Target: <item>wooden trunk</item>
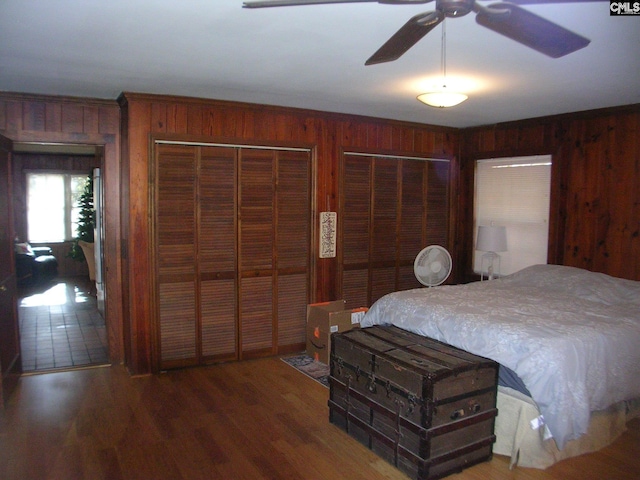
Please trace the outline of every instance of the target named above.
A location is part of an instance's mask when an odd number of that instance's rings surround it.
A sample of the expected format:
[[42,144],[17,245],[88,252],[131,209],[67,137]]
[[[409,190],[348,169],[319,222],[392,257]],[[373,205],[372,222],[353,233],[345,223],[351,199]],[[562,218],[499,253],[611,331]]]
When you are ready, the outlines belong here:
[[447,345],[394,327],[376,326],[333,334],[332,339],[329,409],[330,421],[411,477],[419,480],[441,478],[491,458],[495,437],[493,433],[496,407],[498,364]]

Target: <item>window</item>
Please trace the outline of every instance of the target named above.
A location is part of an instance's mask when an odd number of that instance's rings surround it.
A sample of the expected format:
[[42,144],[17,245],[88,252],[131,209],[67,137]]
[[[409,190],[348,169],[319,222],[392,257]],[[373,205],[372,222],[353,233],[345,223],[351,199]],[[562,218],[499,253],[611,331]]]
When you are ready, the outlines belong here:
[[78,201],[89,179],[88,174],[52,173],[27,173],[27,206],[28,240],[33,243],[60,242],[72,239],[76,234],[76,228],[80,209]]
[[[550,155],[481,160],[476,162],[476,178],[474,202],[474,235],[477,236],[478,226],[486,225],[505,226],[507,235],[507,252],[500,252],[500,275],[507,275],[533,264],[547,263],[551,166],[552,160]],[[483,253],[476,250],[474,241],[474,272],[483,274],[481,261]]]

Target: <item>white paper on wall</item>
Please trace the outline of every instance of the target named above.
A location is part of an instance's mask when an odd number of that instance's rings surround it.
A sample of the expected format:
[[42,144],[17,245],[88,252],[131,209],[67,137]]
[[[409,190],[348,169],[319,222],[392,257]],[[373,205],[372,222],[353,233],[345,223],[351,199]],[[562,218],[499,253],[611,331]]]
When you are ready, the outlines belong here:
[[320,212],[320,224],[319,258],[334,258],[336,255],[336,242],[337,220],[337,212]]

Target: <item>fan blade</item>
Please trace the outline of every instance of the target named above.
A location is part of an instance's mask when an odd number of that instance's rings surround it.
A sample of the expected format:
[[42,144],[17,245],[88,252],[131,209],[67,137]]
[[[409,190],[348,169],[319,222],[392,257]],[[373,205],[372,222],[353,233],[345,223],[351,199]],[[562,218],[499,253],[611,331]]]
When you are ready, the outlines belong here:
[[438,250],[436,248],[432,248],[428,251],[427,258],[426,262],[431,262],[435,261],[439,254]]
[[367,3],[394,4],[409,4],[413,5],[429,3],[434,0],[255,0],[243,2],[243,8],[261,8],[270,7],[293,6],[315,5],[326,4],[355,3]]
[[430,274],[430,270],[426,267],[422,266],[417,266],[415,269],[416,273],[421,277],[425,277],[429,275]]
[[[476,16],[476,22],[481,25],[522,44],[538,51],[553,58],[559,58],[587,46],[591,41],[558,25],[513,4],[507,3],[496,3],[479,10]],[[509,10],[509,15],[494,15],[490,10]]]
[[254,1],[247,1],[243,2],[243,8],[259,8],[270,7],[293,6],[313,5],[320,4],[354,3],[378,3],[378,0],[270,0],[258,0]]
[[441,23],[445,16],[439,11],[419,14],[413,17],[404,25],[381,47],[365,62],[365,65],[369,65],[387,62],[395,60],[400,57],[440,23]]
[[553,4],[576,3],[599,2],[603,2],[608,0],[510,0],[509,4],[510,3],[522,5],[536,5]]

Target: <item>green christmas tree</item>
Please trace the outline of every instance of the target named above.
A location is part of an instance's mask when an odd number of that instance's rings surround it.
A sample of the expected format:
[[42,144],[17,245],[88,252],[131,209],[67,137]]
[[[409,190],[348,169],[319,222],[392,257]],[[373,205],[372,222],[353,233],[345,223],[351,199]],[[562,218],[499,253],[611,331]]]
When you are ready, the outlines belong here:
[[94,243],[94,237],[95,217],[93,201],[93,179],[91,175],[88,177],[83,190],[77,201],[77,205],[80,209],[78,219],[75,237],[68,256],[76,260],[81,261],[85,259],[82,248],[77,244],[80,240],[91,243]]

